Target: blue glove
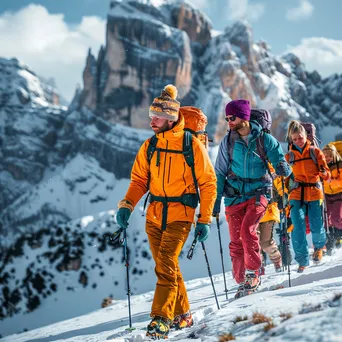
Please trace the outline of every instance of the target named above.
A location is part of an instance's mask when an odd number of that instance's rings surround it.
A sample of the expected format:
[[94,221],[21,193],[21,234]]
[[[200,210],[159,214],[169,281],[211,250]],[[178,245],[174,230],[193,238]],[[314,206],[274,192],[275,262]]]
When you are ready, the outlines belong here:
[[123,207],[118,210],[116,216],[116,220],[119,226],[124,229],[127,229],[128,225],[128,220],[131,214],[131,213],[130,209],[126,208]]
[[199,242],[204,242],[208,237],[210,232],[210,228],[208,224],[201,223],[197,223],[196,225],[195,232],[195,236],[197,236],[200,232],[200,235],[198,239]]
[[291,169],[289,165],[286,161],[282,161],[277,165],[275,170],[277,175],[286,177],[290,175],[291,173]]

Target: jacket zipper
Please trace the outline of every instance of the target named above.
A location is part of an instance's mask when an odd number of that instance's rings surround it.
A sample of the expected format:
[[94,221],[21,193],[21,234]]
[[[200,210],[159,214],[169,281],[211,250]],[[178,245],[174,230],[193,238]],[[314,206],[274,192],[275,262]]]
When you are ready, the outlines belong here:
[[168,184],[170,181],[171,167],[171,160],[172,160],[170,155],[169,160],[169,165],[168,180]]
[[186,184],[185,177],[186,167],[185,162],[183,162],[183,179],[185,186]]

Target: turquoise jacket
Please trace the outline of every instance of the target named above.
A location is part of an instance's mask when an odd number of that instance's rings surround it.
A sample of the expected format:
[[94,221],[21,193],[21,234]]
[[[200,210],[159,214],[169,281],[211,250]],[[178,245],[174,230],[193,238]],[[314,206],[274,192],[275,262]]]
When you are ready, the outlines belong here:
[[[251,131],[248,137],[248,144],[235,132],[231,133],[237,135],[232,151],[231,162],[228,153],[228,132],[220,144],[215,166],[215,170],[217,178],[217,199],[215,205],[214,212],[218,214],[223,193],[224,186],[226,179],[230,187],[234,188],[235,195],[225,198],[225,206],[231,206],[246,201],[255,196],[255,190],[266,189],[272,186],[272,179],[264,176],[268,173],[265,161],[261,159],[258,153],[257,142],[257,138],[264,139],[264,149],[267,159],[275,168],[277,175],[288,176],[291,172],[290,168],[285,159],[283,151],[279,142],[271,135],[263,132],[261,127],[257,122],[251,121]],[[227,179],[228,172],[232,172],[237,177],[230,177]]]

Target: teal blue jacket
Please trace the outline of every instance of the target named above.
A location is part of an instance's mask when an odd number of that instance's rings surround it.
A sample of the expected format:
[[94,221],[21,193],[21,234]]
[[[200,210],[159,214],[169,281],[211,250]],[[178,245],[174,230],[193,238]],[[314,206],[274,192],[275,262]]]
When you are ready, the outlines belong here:
[[[290,168],[285,159],[283,151],[280,144],[272,135],[262,132],[261,126],[252,120],[251,125],[251,131],[248,137],[248,144],[235,132],[231,133],[237,135],[232,151],[231,160],[228,155],[228,132],[220,144],[215,166],[215,170],[217,178],[217,199],[215,204],[214,213],[218,213],[223,193],[224,185],[226,178],[229,185],[235,189],[238,195],[225,198],[225,206],[231,206],[246,201],[255,196],[254,191],[272,186],[272,179],[264,177],[268,171],[265,161],[260,158],[256,143],[259,136],[263,139],[264,150],[267,158],[271,163],[275,169],[277,175],[288,176],[291,172]],[[232,172],[236,177],[227,179],[227,175]]]

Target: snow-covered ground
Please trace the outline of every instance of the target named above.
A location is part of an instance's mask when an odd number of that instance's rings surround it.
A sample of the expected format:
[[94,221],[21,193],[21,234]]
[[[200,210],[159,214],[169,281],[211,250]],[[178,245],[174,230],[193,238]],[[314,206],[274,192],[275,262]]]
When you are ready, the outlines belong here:
[[[260,290],[255,294],[236,300],[232,300],[237,287],[232,279],[231,274],[227,272],[228,302],[225,298],[223,276],[216,274],[213,278],[221,309],[218,310],[209,278],[194,279],[186,283],[195,324],[192,328],[179,331],[172,331],[169,336],[170,340],[187,342],[194,341],[229,341],[218,337],[230,333],[239,341],[325,341],[329,342],[342,341],[341,321],[342,317],[342,298],[337,295],[342,293],[342,248],[330,256],[326,256],[320,265],[312,265],[302,274],[295,273],[295,264],[291,268],[292,288],[288,287],[288,273],[275,274],[271,265],[267,266]],[[149,314],[153,295],[152,291],[141,295],[133,296],[131,300],[133,326],[137,329],[132,332],[125,330],[128,326],[128,311],[127,300],[115,300],[109,307],[91,312],[88,314],[23,333],[5,337],[0,341],[21,342],[76,341],[96,342],[109,340],[120,342],[136,342],[145,340],[145,329],[150,320]],[[275,325],[269,331],[265,331],[266,323],[256,324],[257,316],[253,321],[252,316],[256,313],[264,314]],[[279,284],[285,288],[274,290]]]

